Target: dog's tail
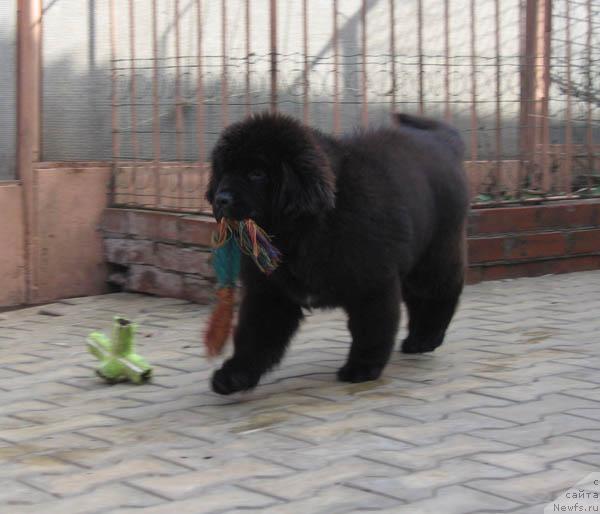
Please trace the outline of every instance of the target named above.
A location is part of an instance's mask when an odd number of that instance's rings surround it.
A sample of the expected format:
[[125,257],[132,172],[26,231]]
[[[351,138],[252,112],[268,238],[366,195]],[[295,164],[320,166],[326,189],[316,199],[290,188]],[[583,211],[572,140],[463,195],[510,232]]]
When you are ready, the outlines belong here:
[[436,135],[450,146],[457,157],[462,158],[465,151],[465,146],[460,134],[456,128],[446,123],[434,119],[412,115],[405,113],[392,113],[392,119],[395,124],[402,127],[409,127],[414,129],[434,132]]

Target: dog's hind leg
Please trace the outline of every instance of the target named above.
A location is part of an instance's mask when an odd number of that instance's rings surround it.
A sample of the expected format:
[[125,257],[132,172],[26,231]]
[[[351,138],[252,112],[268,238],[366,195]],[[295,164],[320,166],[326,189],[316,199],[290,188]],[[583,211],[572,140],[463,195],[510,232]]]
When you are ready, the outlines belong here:
[[352,344],[346,364],[338,372],[338,379],[347,382],[362,382],[377,379],[387,363],[393,347],[398,328],[400,315],[400,287],[398,282],[393,281],[384,288],[378,289],[371,294],[358,299],[346,307],[349,317],[348,326],[352,336]]
[[409,319],[408,325],[409,331],[408,337],[402,343],[401,350],[405,353],[420,353],[433,351],[442,344],[447,329],[454,315],[463,288],[464,278],[464,241],[447,245],[443,248],[437,247],[417,270],[410,273],[403,282],[402,295],[408,311]]
[[401,350],[405,353],[421,353],[433,351],[442,344],[448,326],[453,316],[458,303],[463,284],[454,286],[451,290],[431,296],[423,294],[408,287],[403,287],[403,297],[406,304],[409,316],[409,336],[402,342]]

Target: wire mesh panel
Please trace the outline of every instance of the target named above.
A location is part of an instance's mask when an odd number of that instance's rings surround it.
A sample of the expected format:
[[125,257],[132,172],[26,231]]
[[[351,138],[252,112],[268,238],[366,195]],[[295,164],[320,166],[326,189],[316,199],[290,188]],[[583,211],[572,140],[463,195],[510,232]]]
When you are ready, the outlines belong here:
[[0,62],[0,117],[1,121],[0,126],[0,180],[15,179],[16,147],[16,78],[16,0],[4,0],[0,5],[0,53],[1,57]]
[[116,171],[113,201],[118,204],[191,211],[208,209],[203,197],[210,151],[223,127],[255,112],[267,109],[282,111],[324,130],[339,133],[363,126],[389,123],[391,110],[412,112],[449,120],[462,131],[467,147],[467,166],[474,202],[500,202],[595,191],[598,141],[598,103],[595,98],[599,74],[598,5],[592,0],[300,0],[285,2],[273,0],[105,0],[110,34],[112,151]]
[[551,186],[555,193],[572,192],[594,194],[600,193],[600,2],[589,0],[554,0],[552,22],[552,53],[549,72],[551,83],[549,98],[549,130]]

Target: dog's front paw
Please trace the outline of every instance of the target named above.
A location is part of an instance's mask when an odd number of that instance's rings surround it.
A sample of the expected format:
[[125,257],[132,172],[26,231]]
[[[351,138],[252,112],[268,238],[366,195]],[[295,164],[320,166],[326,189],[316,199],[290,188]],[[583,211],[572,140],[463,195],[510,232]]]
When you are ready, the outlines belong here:
[[339,369],[337,374],[338,380],[345,382],[357,383],[362,382],[375,380],[379,378],[383,370],[383,366],[364,363],[346,363],[343,367]]
[[211,382],[212,390],[218,394],[227,395],[237,392],[252,389],[258,384],[259,378],[243,370],[228,366],[226,362],[225,365],[214,373]]

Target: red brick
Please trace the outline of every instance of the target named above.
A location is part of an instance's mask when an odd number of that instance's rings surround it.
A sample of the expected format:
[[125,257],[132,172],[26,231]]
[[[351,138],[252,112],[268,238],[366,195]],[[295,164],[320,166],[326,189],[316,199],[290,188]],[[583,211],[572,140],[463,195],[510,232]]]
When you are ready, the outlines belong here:
[[510,264],[499,264],[480,266],[475,266],[468,271],[468,283],[474,283],[482,281],[496,280],[514,278],[539,276],[549,274],[558,274],[600,269],[600,256],[576,256],[574,257],[559,258],[524,262],[517,262]]
[[210,277],[215,276],[210,261],[210,252],[167,244],[157,243],[156,262],[158,267],[168,270],[172,270],[185,273],[196,274],[206,277]]
[[197,245],[208,247],[211,245],[212,234],[216,229],[216,222],[211,218],[204,216],[188,216],[180,218],[179,229],[179,240],[181,243]]
[[597,226],[600,222],[600,203],[596,200],[581,200],[555,204],[550,204],[539,207],[540,228],[562,228],[585,227]]
[[130,264],[154,264],[155,260],[155,252],[154,248],[155,244],[153,241],[139,240],[130,240],[128,258]]
[[215,299],[215,291],[212,283],[204,279],[191,275],[184,275],[183,282],[184,280],[184,298],[190,301],[201,304],[211,304]]
[[129,222],[128,211],[124,209],[108,208],[103,212],[101,223],[101,229],[105,232],[124,235],[128,234],[129,230]]
[[144,264],[153,264],[154,260],[154,252],[153,248],[154,244],[152,241],[140,240],[108,238],[104,242],[106,258],[108,262],[124,265],[128,265],[133,263]]
[[468,267],[466,275],[466,281],[465,279],[466,284],[474,284],[478,283],[482,281],[482,275],[481,266],[476,266],[474,267]]
[[178,237],[178,222],[180,215],[163,212],[159,212],[135,210],[129,210],[129,233],[136,238],[158,241],[177,241]]
[[104,245],[105,257],[108,262],[123,265],[129,264],[129,247],[130,241],[126,239],[117,239],[109,238],[104,240]]
[[569,253],[572,255],[594,253],[600,252],[600,229],[595,229],[591,230],[587,230],[575,231],[570,234],[570,240]]
[[560,232],[544,233],[518,236],[513,238],[507,238],[506,243],[506,255],[507,259],[527,259],[548,257],[565,255],[567,252],[567,247],[565,234]]
[[132,265],[129,270],[126,288],[128,291],[145,293],[168,297],[179,298],[184,298],[183,279],[181,275],[164,271],[152,266],[140,265]]
[[563,259],[552,260],[548,262],[548,273],[554,273],[558,274],[563,273],[567,273],[600,269],[600,256],[576,256]]
[[468,258],[468,262],[473,264],[478,263],[496,261],[501,261],[504,257],[504,237],[491,237],[489,238],[471,238],[467,240]]
[[470,214],[469,225],[469,235],[499,234],[519,232],[537,229],[538,224],[536,207],[532,206],[526,207],[512,207],[477,209],[473,209]]

